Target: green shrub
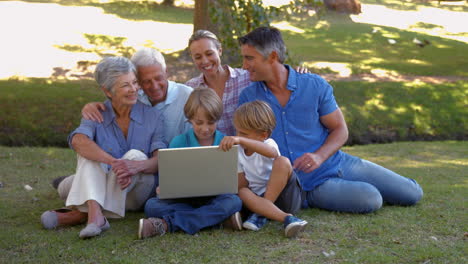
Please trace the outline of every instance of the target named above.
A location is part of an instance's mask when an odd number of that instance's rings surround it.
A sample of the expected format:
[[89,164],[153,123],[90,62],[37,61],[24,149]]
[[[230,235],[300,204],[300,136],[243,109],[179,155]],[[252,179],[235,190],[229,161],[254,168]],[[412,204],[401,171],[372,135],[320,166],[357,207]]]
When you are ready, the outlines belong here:
[[[460,82],[441,84],[405,83],[386,82],[382,83],[360,82],[332,82],[337,100],[346,118],[350,133],[347,145],[415,140],[452,139],[463,140],[467,138],[468,126],[464,121],[468,115],[466,107],[468,86],[466,82]],[[67,147],[67,135],[80,124],[81,110],[85,103],[93,101],[101,101],[105,99],[93,81],[50,81],[42,79],[0,81],[0,103],[2,110],[0,117],[0,144],[11,146],[54,146]]]

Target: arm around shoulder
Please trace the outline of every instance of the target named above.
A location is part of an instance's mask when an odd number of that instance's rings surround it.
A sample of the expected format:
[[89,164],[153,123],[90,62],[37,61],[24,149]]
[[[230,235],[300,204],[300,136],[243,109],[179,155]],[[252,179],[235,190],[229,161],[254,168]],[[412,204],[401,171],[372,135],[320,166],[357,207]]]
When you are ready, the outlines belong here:
[[91,120],[97,122],[103,122],[103,117],[101,111],[105,111],[106,109],[104,103],[96,102],[90,102],[85,105],[81,111],[83,118]]

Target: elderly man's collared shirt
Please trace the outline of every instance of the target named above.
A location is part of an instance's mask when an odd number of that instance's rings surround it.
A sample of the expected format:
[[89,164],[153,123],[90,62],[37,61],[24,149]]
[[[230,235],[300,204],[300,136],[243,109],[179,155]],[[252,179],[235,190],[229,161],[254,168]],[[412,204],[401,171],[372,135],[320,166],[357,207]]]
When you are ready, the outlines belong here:
[[[155,150],[168,147],[163,135],[163,118],[157,110],[138,102],[133,106],[130,115],[130,122],[126,139],[117,123],[115,114],[111,103],[108,99],[105,103],[106,109],[103,113],[104,122],[100,123],[83,118],[79,127],[74,130],[68,137],[68,143],[72,149],[71,141],[74,135],[79,134],[83,134],[96,143],[103,150],[115,158],[121,158],[127,152],[132,149],[140,150],[150,158]],[[108,169],[111,167],[106,164],[102,167]]]
[[[281,154],[287,157],[293,162],[305,153],[310,152],[314,152],[324,144],[329,134],[327,129],[320,121],[320,117],[334,112],[338,107],[333,94],[333,89],[324,79],[317,75],[313,74],[299,74],[289,66],[285,65],[289,72],[287,84],[287,88],[292,92],[288,102],[284,107],[280,105],[274,94],[267,88],[264,82],[254,82],[241,93],[239,104],[256,100],[262,100],[268,102],[274,112],[277,124],[271,136],[278,144]],[[338,151],[327,160],[317,169],[310,173],[298,172],[298,175],[305,190],[311,190],[331,177],[337,177],[337,174],[342,153]]]
[[[170,142],[174,137],[180,134],[187,132],[191,128],[190,124],[185,117],[183,109],[186,102],[193,89],[191,87],[171,81],[168,81],[168,88],[166,100],[155,105],[154,108],[158,110],[162,113],[164,121],[164,135],[166,142]],[[139,91],[139,100],[143,103],[147,105],[152,106],[152,105],[147,96],[141,88]]]
[[[217,129],[226,135],[231,136],[235,135],[236,133],[234,126],[232,122],[234,113],[237,108],[240,94],[241,94],[242,90],[249,86],[251,82],[249,72],[245,70],[237,68],[234,69],[226,65],[229,72],[229,78],[226,83],[224,91],[222,100],[223,104],[223,112],[222,116],[217,125]],[[185,84],[187,85],[196,88],[200,87],[209,88],[204,79],[203,74],[190,80]]]

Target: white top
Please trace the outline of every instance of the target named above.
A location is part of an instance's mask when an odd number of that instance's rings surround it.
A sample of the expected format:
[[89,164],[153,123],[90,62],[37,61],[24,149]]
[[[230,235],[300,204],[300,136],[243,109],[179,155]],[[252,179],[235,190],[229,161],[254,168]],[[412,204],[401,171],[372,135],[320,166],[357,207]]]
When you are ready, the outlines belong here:
[[[238,173],[245,172],[245,177],[249,184],[248,185],[249,189],[253,191],[256,195],[262,195],[266,191],[266,187],[269,180],[272,169],[274,158],[269,158],[264,156],[257,153],[256,152],[249,156],[246,155],[244,149],[239,144],[238,167]],[[275,148],[279,156],[280,154],[279,149],[277,144],[272,138],[268,138],[263,142]]]
[[[172,81],[168,81],[168,88],[166,100],[157,104],[154,106],[157,110],[161,112],[164,120],[164,138],[167,143],[171,142],[174,137],[180,134],[187,132],[191,127],[184,114],[183,108],[189,96],[193,90],[192,88],[183,84],[177,83]],[[141,88],[139,91],[139,100],[143,103],[152,106],[147,96]]]

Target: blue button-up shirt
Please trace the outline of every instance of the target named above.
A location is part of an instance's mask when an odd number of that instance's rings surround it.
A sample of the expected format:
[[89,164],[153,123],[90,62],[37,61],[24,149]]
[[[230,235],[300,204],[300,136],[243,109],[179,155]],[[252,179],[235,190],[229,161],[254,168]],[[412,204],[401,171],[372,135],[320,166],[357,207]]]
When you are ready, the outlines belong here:
[[[130,115],[130,123],[128,133],[126,138],[117,123],[115,114],[111,103],[108,99],[105,103],[106,109],[103,113],[104,122],[100,123],[89,120],[83,118],[79,127],[72,132],[68,138],[68,143],[72,149],[71,141],[74,134],[83,134],[95,142],[103,150],[115,158],[121,158],[127,152],[132,149],[139,150],[144,153],[149,157],[152,157],[152,152],[158,149],[167,147],[167,143],[164,138],[163,131],[163,118],[159,111],[153,108],[138,102],[133,106]],[[110,165],[102,164],[102,168],[110,169]]]
[[[241,93],[239,104],[256,100],[262,100],[268,102],[274,112],[277,124],[271,136],[278,144],[281,154],[287,157],[293,162],[299,157],[308,152],[314,152],[323,145],[329,134],[328,130],[320,121],[320,117],[334,112],[338,107],[333,94],[333,89],[324,79],[317,75],[313,74],[299,74],[288,65],[285,65],[289,72],[287,84],[287,89],[291,91],[291,95],[288,102],[283,108],[275,96],[266,86],[264,82],[254,82]],[[331,177],[337,177],[337,173],[342,153],[340,150],[328,159],[317,169],[308,174],[301,171],[297,172],[305,191],[311,190]]]

